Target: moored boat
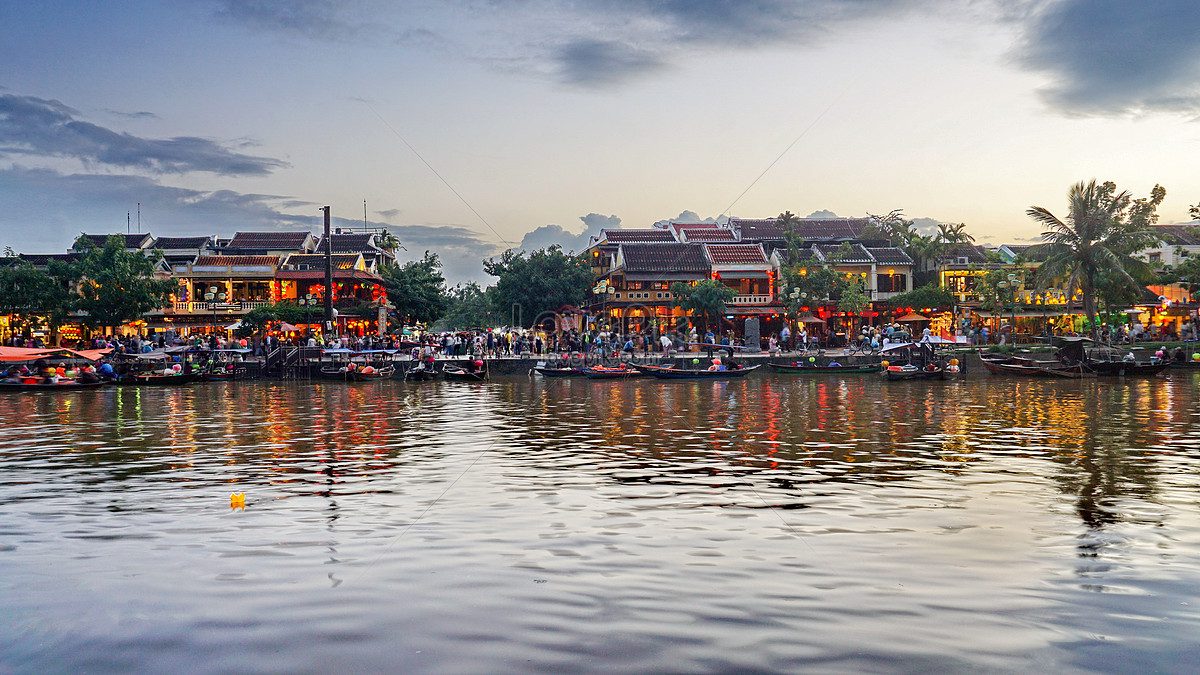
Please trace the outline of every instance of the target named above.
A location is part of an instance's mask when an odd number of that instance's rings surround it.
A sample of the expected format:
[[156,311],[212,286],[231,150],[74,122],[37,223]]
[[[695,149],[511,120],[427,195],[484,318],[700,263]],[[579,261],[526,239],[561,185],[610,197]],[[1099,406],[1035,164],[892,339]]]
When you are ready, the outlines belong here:
[[[457,364],[451,363],[447,363],[443,368],[442,373],[444,378],[449,381],[481,382],[489,380],[489,374],[485,362],[479,360],[469,364],[467,368]],[[470,369],[473,364],[474,369]]]
[[1098,347],[1086,350],[1084,363],[1091,370],[1099,375],[1116,376],[1154,376],[1167,369],[1172,364],[1166,359],[1139,360],[1131,352],[1103,347]]
[[535,366],[531,371],[547,377],[576,377],[585,376],[587,368],[567,367],[559,367]]
[[595,366],[585,369],[584,375],[589,379],[625,379],[644,376],[646,373],[642,372],[635,368],[622,365],[618,367]]
[[854,365],[844,365],[833,363],[822,365],[794,362],[790,364],[770,363],[766,364],[777,372],[803,374],[853,374],[876,373],[880,371],[880,364]]
[[30,377],[27,381],[17,382],[0,381],[0,390],[46,391],[97,389],[108,383],[104,381],[86,382],[75,380],[66,380],[55,383],[36,381],[30,381]]
[[645,365],[636,365],[635,368],[658,379],[714,379],[718,380],[738,378],[743,377],[760,368],[760,365],[722,370],[705,370],[683,369]]
[[1014,375],[1018,376],[1072,378],[1093,377],[1095,373],[1083,366],[1082,363],[1070,364],[1060,361],[1038,360],[1027,357],[980,353],[979,357],[985,368],[992,374]]

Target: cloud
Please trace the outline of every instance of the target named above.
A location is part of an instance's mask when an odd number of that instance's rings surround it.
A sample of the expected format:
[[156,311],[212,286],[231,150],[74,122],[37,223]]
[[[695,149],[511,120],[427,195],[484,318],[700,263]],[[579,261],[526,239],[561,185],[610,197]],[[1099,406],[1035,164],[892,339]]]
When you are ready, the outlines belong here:
[[586,86],[604,85],[626,80],[634,76],[662,69],[665,64],[659,55],[623,43],[586,39],[566,44],[560,48],[556,57],[559,67],[559,75],[563,81]]
[[215,16],[227,22],[241,24],[254,29],[294,34],[309,38],[324,40],[336,40],[351,37],[363,28],[364,24],[350,21],[343,17],[346,8],[353,4],[348,2],[340,3],[333,0],[216,0]]
[[665,227],[671,222],[700,224],[698,223],[715,224],[722,224],[727,223],[729,219],[725,216],[702,218],[694,211],[688,210],[684,210],[677,216],[672,218],[656,221],[653,226],[658,227]]
[[[194,236],[216,234],[225,238],[237,231],[290,230],[321,231],[323,224],[314,204],[284,196],[240,193],[228,190],[207,191],[166,186],[151,178],[139,176],[64,174],[53,170],[16,167],[0,170],[0,212],[4,212],[6,226],[0,234],[0,248],[8,246],[25,253],[64,252],[79,233],[125,233],[128,215],[141,205],[141,231],[160,236]],[[482,260],[499,252],[499,247],[466,227],[450,225],[424,225],[396,226],[372,221],[372,226],[387,227],[403,242],[410,256],[419,258],[426,249],[438,253],[445,264],[445,272],[452,285],[465,280],[485,281],[490,278],[482,271]],[[335,218],[333,224],[339,227],[361,227],[362,220]],[[288,213],[282,209],[302,209],[302,214]]]
[[560,245],[564,251],[579,253],[587,249],[592,237],[598,236],[600,229],[616,229],[620,227],[621,219],[614,215],[605,216],[597,213],[591,213],[579,219],[585,224],[580,234],[573,233],[556,224],[545,225],[525,234],[518,248],[519,250],[530,251],[542,249],[552,245]]
[[443,264],[443,274],[450,287],[462,282],[475,281],[483,285],[494,283],[495,279],[483,272],[482,261],[500,253],[501,247],[482,238],[480,234],[466,227],[455,225],[424,225],[386,226],[400,240],[406,250],[399,252],[402,261],[422,259],[425,250],[436,253]]
[[1017,60],[1023,67],[1050,75],[1054,81],[1040,92],[1050,105],[1066,113],[1106,115],[1159,111],[1196,113],[1200,108],[1200,14],[1193,0],[1064,0],[1054,3],[1033,19],[1017,49]]
[[178,137],[167,139],[147,139],[116,131],[77,119],[79,112],[58,101],[10,94],[0,94],[0,156],[66,157],[90,164],[99,164],[128,169],[140,169],[163,173],[207,172],[227,176],[261,176],[288,165],[284,161],[234,152],[210,140],[196,137]]

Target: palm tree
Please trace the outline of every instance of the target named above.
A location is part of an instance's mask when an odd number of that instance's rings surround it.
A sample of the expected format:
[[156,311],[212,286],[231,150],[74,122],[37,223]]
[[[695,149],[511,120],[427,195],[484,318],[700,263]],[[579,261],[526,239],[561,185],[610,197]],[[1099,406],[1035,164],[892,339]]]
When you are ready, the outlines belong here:
[[1108,185],[1099,186],[1093,181],[1073,185],[1068,192],[1069,212],[1065,223],[1043,207],[1031,207],[1026,213],[1045,228],[1039,248],[1048,255],[1037,271],[1037,285],[1044,288],[1054,279],[1065,278],[1068,296],[1078,290],[1082,296],[1085,312],[1094,337],[1098,337],[1099,330],[1096,324],[1097,286],[1106,271],[1121,284],[1137,290],[1141,286],[1129,271],[1140,271],[1147,265],[1133,257],[1135,253],[1155,244],[1157,237],[1145,227],[1131,226],[1124,221],[1125,210],[1132,204],[1130,194],[1126,191],[1114,195]]
[[947,244],[968,243],[974,242],[974,237],[966,232],[966,228],[965,223],[951,224],[953,223],[938,223],[938,238],[943,242]]

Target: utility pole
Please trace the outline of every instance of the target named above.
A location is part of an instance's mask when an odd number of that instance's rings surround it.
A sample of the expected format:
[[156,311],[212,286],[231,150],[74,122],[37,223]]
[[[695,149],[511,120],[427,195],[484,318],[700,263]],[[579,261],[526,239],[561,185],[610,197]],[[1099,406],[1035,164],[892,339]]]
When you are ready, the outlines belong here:
[[322,208],[324,219],[324,237],[323,241],[325,246],[325,282],[324,307],[326,340],[333,331],[333,306],[332,293],[333,289],[332,274],[332,243],[330,239],[330,205]]

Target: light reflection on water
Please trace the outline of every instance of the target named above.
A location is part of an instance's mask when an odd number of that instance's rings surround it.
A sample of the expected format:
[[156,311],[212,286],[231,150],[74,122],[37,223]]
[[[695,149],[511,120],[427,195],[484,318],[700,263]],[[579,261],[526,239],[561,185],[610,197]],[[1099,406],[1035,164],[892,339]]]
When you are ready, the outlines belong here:
[[[1189,672],[1194,669],[1200,582],[1198,375],[1173,373],[1169,379],[1069,382],[988,378],[942,383],[886,383],[870,377],[754,377],[729,383],[510,379],[483,385],[448,383],[215,383],[186,387],[0,396],[0,671],[218,672],[415,671],[433,672],[828,671],[840,672],[1021,671]],[[230,510],[228,494],[245,491],[247,509]]]

